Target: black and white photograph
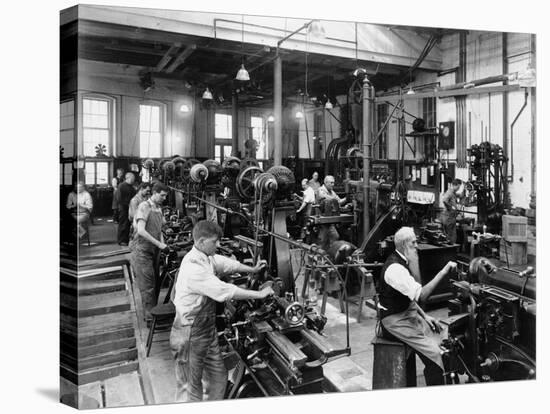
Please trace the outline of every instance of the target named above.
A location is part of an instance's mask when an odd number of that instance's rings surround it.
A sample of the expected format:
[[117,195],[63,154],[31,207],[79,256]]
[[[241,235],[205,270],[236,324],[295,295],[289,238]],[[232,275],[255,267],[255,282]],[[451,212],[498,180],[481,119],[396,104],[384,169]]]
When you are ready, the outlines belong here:
[[78,4],[60,11],[60,402],[82,409],[215,400],[523,380],[536,380],[536,34],[267,16]]
[[[288,400],[284,410],[323,411],[324,401],[332,401],[332,410],[368,409],[370,395],[379,399],[375,411],[392,412],[393,401],[420,409],[436,394],[440,408],[473,410],[485,394],[484,409],[502,388],[498,406],[534,408],[533,392],[545,376],[540,315],[537,251],[544,254],[538,234],[543,216],[539,172],[543,92],[536,93],[544,79],[541,63],[544,46],[538,25],[514,27],[512,11],[502,24],[488,16],[484,26],[461,18],[450,23],[438,17],[461,5],[407,5],[433,15],[428,21],[401,11],[395,20],[390,3],[385,18],[369,13],[368,3],[342,4],[355,10],[346,16],[310,6],[301,8],[228,6],[143,2],[66,3],[52,12],[58,46],[56,97],[48,116],[59,128],[43,136],[57,155],[41,160],[57,170],[46,201],[54,203],[54,212],[41,215],[59,236],[46,241],[56,252],[57,269],[43,271],[60,296],[56,308],[58,353],[39,356],[58,361],[59,390],[42,386],[37,392],[64,409],[95,409],[171,405],[170,409],[261,410]],[[330,399],[348,394],[359,402]],[[12,296],[25,300],[21,286]]]

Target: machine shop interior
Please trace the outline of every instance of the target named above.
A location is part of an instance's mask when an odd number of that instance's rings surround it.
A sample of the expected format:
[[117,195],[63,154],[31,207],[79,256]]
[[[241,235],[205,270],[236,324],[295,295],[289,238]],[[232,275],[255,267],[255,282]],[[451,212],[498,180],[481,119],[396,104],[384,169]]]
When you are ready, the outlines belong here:
[[[415,345],[384,333],[385,293],[395,290],[385,276],[400,245],[399,231],[412,228],[417,261],[406,258],[406,269],[420,292],[414,302],[425,321],[436,319],[444,385],[536,379],[536,38],[534,34],[307,19],[89,5],[79,5],[60,12],[60,96],[61,350],[61,402],[81,408],[173,403],[177,384],[170,338],[176,312],[173,300],[183,258],[193,249],[193,229],[201,220],[217,223],[223,232],[216,253],[253,268],[262,259],[267,265],[256,273],[239,272],[224,276],[223,281],[254,292],[270,286],[274,293],[262,299],[233,299],[216,304],[215,321],[219,345],[228,376],[224,399],[370,390],[431,385]],[[130,262],[134,237],[139,237],[136,219],[128,221],[113,184],[117,180],[133,175],[130,184],[140,191],[142,183],[164,184],[168,190],[162,206],[162,248],[154,259],[155,303],[147,316],[135,269]],[[68,205],[82,191],[90,195],[90,206],[83,222],[80,207]],[[120,239],[124,219],[129,225],[129,239]]]

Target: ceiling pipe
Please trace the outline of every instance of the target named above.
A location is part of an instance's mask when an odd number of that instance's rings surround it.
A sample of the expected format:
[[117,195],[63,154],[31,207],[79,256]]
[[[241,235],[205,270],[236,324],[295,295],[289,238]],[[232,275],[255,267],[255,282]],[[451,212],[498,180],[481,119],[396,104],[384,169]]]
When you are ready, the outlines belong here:
[[508,74],[498,75],[480,79],[466,82],[462,82],[451,85],[440,87],[436,89],[439,91],[444,91],[449,90],[460,89],[494,83],[501,82],[513,81],[517,78],[518,72],[514,72]]

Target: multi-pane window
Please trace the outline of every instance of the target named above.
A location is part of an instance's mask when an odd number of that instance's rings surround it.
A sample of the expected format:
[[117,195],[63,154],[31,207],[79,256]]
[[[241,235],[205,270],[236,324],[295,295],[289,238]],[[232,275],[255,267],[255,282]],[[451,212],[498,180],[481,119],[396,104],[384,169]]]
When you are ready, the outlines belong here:
[[65,163],[60,163],[60,185],[68,186],[72,186],[73,184],[73,162],[63,162]]
[[268,150],[267,145],[267,131],[265,127],[265,123],[264,118],[255,116],[251,116],[251,123],[252,137],[257,143],[257,147],[256,158],[261,159],[266,159]]
[[215,116],[215,139],[232,139],[232,116],[224,114],[216,113]]
[[[388,127],[386,126],[385,130],[381,134],[376,145],[376,154],[378,159],[387,159],[387,145]],[[379,132],[382,127],[387,119],[388,115],[388,104],[381,104],[377,106],[377,129]]]
[[63,149],[63,157],[74,157],[74,143],[75,139],[74,128],[75,121],[74,114],[74,100],[69,100],[61,103],[60,108],[60,145]]
[[428,97],[423,99],[422,105],[423,111],[423,116],[422,116],[426,123],[426,127],[430,128],[436,126],[436,97]]
[[162,111],[160,105],[140,105],[140,119],[139,123],[140,139],[140,157],[144,158],[155,157],[160,157],[161,155],[163,128],[162,117]]
[[232,135],[232,117],[233,116],[219,113],[215,113],[215,138],[214,155],[214,159],[221,163],[227,157],[231,155],[232,149],[231,143]]
[[110,108],[111,104],[109,100],[97,98],[83,98],[83,155],[92,157],[97,155],[96,149],[99,147],[104,148],[103,154],[107,156],[111,153],[110,143],[111,129]]
[[85,162],[85,185],[109,185],[109,162]]
[[221,161],[222,163],[224,158],[231,156],[231,152],[232,148],[231,145],[215,145],[215,155],[214,159],[221,163]]
[[[429,97],[427,98],[423,98],[422,103],[422,118],[425,120],[427,128],[431,128],[436,127],[436,97]],[[435,151],[436,150],[435,139],[434,137],[424,137],[424,154],[427,160],[434,160],[436,156]]]

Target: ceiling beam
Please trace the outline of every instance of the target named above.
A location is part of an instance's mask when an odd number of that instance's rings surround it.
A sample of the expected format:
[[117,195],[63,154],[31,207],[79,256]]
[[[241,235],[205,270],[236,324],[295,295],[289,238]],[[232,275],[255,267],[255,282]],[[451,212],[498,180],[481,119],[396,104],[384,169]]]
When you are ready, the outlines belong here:
[[171,59],[172,58],[172,54],[176,52],[176,50],[180,48],[181,47],[181,43],[174,43],[164,55],[159,62],[155,68],[155,72],[161,72]]
[[192,45],[187,46],[175,59],[166,70],[167,73],[171,73],[179,66],[196,50],[197,46],[196,44],[192,44]]

